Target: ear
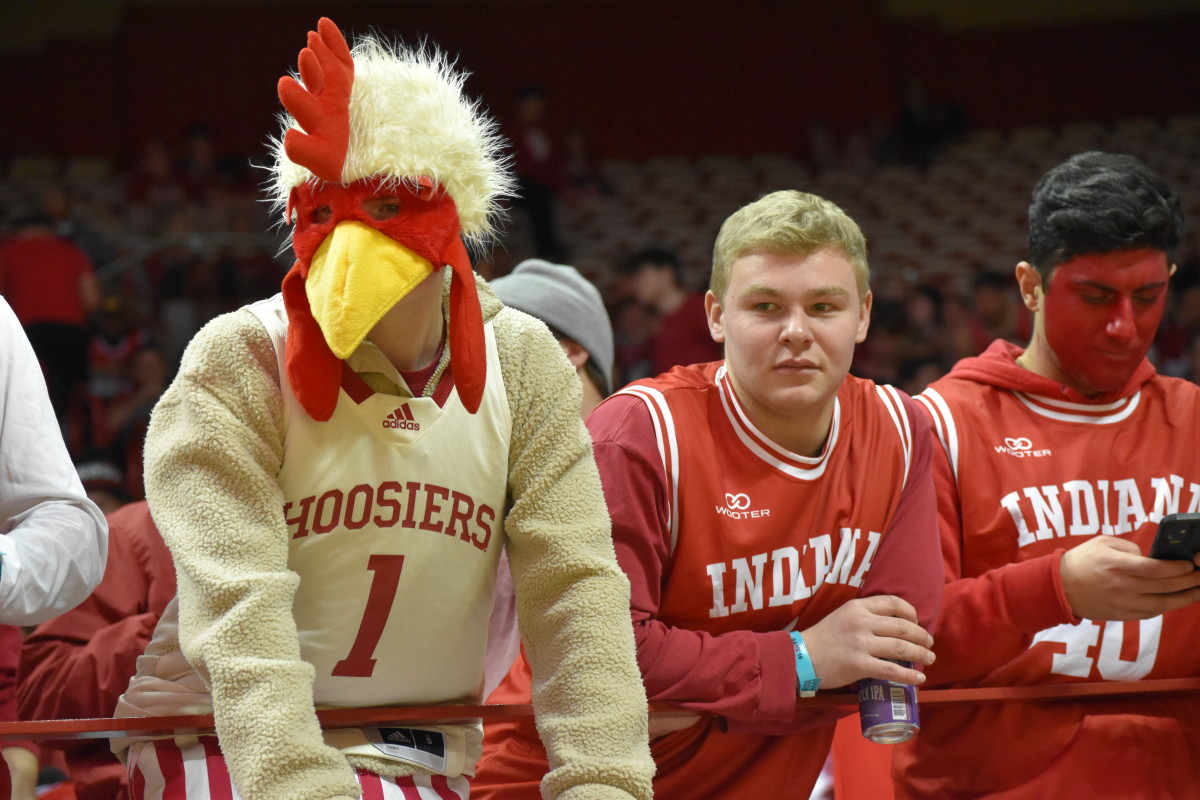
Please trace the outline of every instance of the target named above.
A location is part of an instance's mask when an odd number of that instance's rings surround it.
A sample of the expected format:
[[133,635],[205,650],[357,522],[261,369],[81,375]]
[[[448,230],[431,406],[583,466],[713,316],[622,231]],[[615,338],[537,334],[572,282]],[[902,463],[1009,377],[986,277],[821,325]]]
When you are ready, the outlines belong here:
[[1041,275],[1029,262],[1022,261],[1017,266],[1015,272],[1023,302],[1028,310],[1035,313],[1039,311],[1041,299],[1044,293]]
[[710,289],[705,295],[704,301],[706,314],[711,337],[715,342],[724,343],[725,337],[722,303]]
[[857,343],[862,343],[865,339],[868,332],[870,321],[870,313],[873,301],[873,294],[869,289],[860,305],[859,313],[860,315],[855,341]]
[[578,343],[568,338],[560,339],[560,345],[573,367],[577,369],[582,368],[589,358],[588,352]]

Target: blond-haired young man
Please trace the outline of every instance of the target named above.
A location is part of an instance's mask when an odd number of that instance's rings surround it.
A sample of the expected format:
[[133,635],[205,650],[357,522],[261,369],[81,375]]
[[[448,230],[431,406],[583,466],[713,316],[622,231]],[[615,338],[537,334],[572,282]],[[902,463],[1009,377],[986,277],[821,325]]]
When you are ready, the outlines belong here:
[[[866,337],[871,305],[864,239],[858,227],[837,205],[807,193],[789,191],[770,194],[732,214],[718,234],[706,309],[711,336],[725,347],[725,360],[681,368],[629,386],[601,405],[588,419],[611,516],[618,559],[632,581],[632,618],[643,677],[650,699],[672,702],[697,714],[677,725],[655,727],[656,795],[674,800],[778,796],[806,797],[821,769],[833,734],[834,716],[806,706],[814,691],[850,687],[861,678],[880,677],[917,685],[923,675],[887,659],[932,662],[930,626],[941,589],[927,421],[902,392],[848,375],[855,344]],[[540,772],[531,727],[486,746],[475,797],[528,798]]]

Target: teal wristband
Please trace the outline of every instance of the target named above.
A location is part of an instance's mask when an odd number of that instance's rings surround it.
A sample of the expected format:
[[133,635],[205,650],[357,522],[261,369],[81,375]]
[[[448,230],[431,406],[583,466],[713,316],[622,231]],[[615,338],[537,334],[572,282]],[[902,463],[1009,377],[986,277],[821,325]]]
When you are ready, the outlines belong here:
[[804,697],[813,697],[820,686],[821,680],[817,676],[813,667],[810,655],[800,633],[793,630],[790,634],[793,644],[795,665],[799,688],[799,696]]

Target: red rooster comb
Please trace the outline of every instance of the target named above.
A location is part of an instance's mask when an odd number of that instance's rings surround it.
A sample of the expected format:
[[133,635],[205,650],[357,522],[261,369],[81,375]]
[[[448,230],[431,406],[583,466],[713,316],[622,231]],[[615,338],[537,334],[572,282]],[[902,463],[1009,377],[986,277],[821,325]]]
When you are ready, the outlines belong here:
[[326,17],[318,21],[318,31],[308,33],[307,46],[299,53],[298,64],[303,85],[290,75],[282,77],[278,83],[278,94],[283,105],[292,115],[303,130],[291,128],[284,134],[283,147],[292,161],[309,169],[314,175],[328,182],[340,183],[350,141],[350,99],[354,73],[354,66],[349,47],[335,23]]

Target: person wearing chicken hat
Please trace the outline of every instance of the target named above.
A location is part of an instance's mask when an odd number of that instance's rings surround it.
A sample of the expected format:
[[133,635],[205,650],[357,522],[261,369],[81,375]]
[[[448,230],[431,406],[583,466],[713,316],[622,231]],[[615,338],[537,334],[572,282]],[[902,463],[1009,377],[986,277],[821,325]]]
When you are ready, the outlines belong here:
[[146,443],[147,493],[152,512],[175,559],[180,585],[120,702],[118,717],[213,712],[217,735],[120,741],[136,797],[230,797],[231,786],[245,800],[349,798],[467,798],[482,736],[478,724],[320,730],[314,708],[478,703],[495,568],[503,548],[511,561],[522,631],[535,676],[534,707],[553,764],[541,787],[544,798],[649,798],[653,766],[647,745],[646,708],[628,618],[628,583],[616,564],[602,491],[579,409],[580,385],[559,346],[539,322],[502,304],[473,273],[463,240],[481,244],[491,232],[489,219],[512,181],[498,161],[495,128],[462,94],[463,76],[432,48],[408,49],[365,37],[350,51],[334,23],[323,18],[299,58],[299,79],[284,77],[278,91],[289,116],[275,148],[274,194],[292,227],[297,260],[277,296],[211,321],[190,343],[176,379],[154,411]]

